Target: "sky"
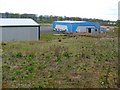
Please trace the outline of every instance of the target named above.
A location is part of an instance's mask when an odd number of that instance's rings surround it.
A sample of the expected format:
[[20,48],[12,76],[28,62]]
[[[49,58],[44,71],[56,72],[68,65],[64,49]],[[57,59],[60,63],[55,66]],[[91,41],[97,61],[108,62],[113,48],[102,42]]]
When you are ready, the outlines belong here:
[[45,15],[49,15],[64,16],[73,17],[90,18],[94,18],[106,20],[110,20],[114,21],[118,20],[118,4],[119,0],[0,0],[0,12],[2,13],[6,12],[15,13],[19,13],[21,14],[26,13],[30,14]]

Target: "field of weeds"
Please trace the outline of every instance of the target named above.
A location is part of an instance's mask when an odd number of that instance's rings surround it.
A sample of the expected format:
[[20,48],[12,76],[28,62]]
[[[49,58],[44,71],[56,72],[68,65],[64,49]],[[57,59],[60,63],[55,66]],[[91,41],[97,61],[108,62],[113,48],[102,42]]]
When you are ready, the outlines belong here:
[[117,87],[118,73],[118,40],[117,33],[115,32],[107,32],[107,33],[103,35],[103,37],[86,36],[74,35],[59,36],[55,36],[51,34],[41,34],[41,40],[39,41],[34,41],[8,42],[4,42],[2,43],[3,53],[2,57],[3,57],[2,63],[3,79],[2,77],[3,83],[2,82],[3,88],[115,88]]

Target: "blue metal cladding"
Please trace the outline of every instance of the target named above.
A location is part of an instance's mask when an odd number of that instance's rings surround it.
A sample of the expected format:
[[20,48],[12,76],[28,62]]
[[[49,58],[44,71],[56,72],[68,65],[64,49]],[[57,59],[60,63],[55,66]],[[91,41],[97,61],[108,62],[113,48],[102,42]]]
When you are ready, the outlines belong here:
[[68,32],[72,32],[72,27],[71,29],[72,25],[71,27],[72,24],[67,24]]
[[54,29],[56,24],[54,23],[56,22],[53,22],[52,27]]
[[72,24],[72,32],[76,32],[77,27],[81,25],[76,24]]
[[94,26],[98,29],[100,29],[100,25],[96,23],[92,22],[80,21],[72,21],[74,22],[70,21],[54,21],[53,24],[52,28],[54,29],[56,25],[66,25],[68,29],[68,32],[76,32],[77,27],[80,26]]

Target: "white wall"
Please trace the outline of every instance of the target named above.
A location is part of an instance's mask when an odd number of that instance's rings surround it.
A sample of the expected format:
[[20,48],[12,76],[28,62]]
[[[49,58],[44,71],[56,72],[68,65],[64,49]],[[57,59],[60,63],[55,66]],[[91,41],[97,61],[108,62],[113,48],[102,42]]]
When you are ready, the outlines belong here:
[[[38,40],[38,27],[3,27],[2,30],[2,41],[15,41],[22,40],[20,41],[27,40]],[[0,33],[1,35],[1,31],[0,29]],[[1,40],[1,36],[0,38]]]
[[78,32],[88,32],[88,29],[86,28],[91,28],[91,32],[95,32],[95,29],[97,29],[93,26],[78,26],[76,30]]
[[56,25],[55,27],[56,29],[60,29],[60,31],[62,31],[67,30],[68,32],[68,30],[67,25]]

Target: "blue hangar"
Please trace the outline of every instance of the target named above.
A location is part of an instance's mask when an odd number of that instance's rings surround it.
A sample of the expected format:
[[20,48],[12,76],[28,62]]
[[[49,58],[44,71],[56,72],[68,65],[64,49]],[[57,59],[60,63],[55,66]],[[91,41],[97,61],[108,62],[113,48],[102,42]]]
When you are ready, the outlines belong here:
[[72,32],[70,33],[79,32],[86,32],[90,33],[95,32],[99,32],[100,30],[100,25],[96,23],[92,22],[82,21],[54,21],[53,24],[52,29],[53,27],[53,30],[59,31]]

